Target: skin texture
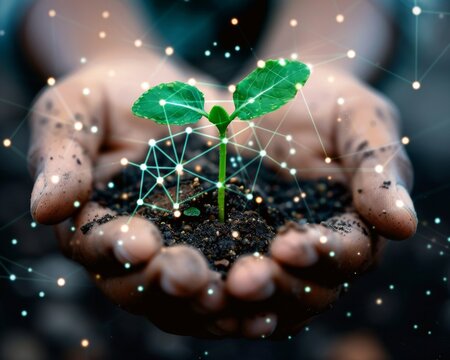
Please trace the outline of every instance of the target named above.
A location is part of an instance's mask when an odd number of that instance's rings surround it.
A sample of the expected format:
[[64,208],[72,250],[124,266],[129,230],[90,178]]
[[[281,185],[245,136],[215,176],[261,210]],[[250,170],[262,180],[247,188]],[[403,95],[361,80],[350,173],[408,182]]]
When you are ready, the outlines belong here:
[[[61,61],[59,71],[67,75],[38,96],[31,115],[32,136],[29,156],[30,168],[35,180],[31,201],[31,213],[39,223],[54,224],[61,249],[65,255],[85,266],[98,286],[108,298],[129,311],[147,317],[162,329],[173,333],[208,337],[241,336],[252,338],[270,337],[281,338],[296,332],[315,315],[329,308],[337,298],[342,282],[351,280],[375,264],[386,238],[405,239],[415,232],[417,220],[412,202],[408,194],[412,183],[412,170],[398,136],[398,114],[391,103],[341,67],[316,67],[307,85],[290,105],[262,119],[257,123],[285,134],[290,133],[302,152],[295,156],[288,156],[285,139],[272,138],[263,132],[257,132],[261,142],[279,160],[289,158],[289,166],[301,170],[301,176],[311,178],[329,176],[349,184],[354,198],[354,209],[324,224],[282,229],[272,243],[269,256],[242,256],[233,266],[226,281],[208,269],[205,259],[197,250],[184,246],[163,248],[160,234],[154,225],[141,218],[119,218],[94,228],[86,235],[81,235],[80,226],[111,211],[88,201],[94,185],[101,186],[119,170],[122,156],[136,162],[146,153],[148,139],[164,136],[166,128],[131,115],[130,106],[141,92],[142,75],[153,69],[150,85],[191,77],[193,72],[164,62],[150,51],[128,52],[116,45],[96,55],[96,46],[88,46],[93,60],[81,70],[73,71],[73,63]],[[48,7],[38,5],[31,14],[29,21],[30,38],[39,35],[31,31]],[[199,86],[207,99],[229,99],[230,94]],[[235,120],[230,131],[236,133],[247,124]],[[351,227],[335,229],[336,221],[351,222]],[[38,64],[46,68],[42,52],[36,51]],[[75,49],[83,43],[77,39],[70,39]],[[247,133],[235,138],[237,142],[246,141]],[[132,15],[120,8],[124,21]],[[116,3],[111,1],[107,5],[113,14]],[[80,1],[74,11],[90,4]],[[83,88],[90,88],[89,96],[82,95]],[[373,169],[381,164],[384,170],[379,173]],[[64,33],[61,29],[59,40],[64,43]],[[339,106],[337,100],[340,96],[346,101]],[[273,54],[269,45],[265,54]],[[329,164],[324,162],[327,156],[332,160]],[[275,38],[283,36],[274,30]],[[76,232],[69,230],[74,224]]]

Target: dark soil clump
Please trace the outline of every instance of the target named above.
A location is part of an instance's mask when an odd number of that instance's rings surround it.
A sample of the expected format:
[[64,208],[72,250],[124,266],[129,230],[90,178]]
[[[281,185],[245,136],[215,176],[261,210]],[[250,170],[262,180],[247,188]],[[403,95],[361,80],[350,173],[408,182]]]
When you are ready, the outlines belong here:
[[[218,151],[212,150],[190,163],[189,160],[206,151],[210,145],[203,145],[186,151],[182,176],[178,177],[173,161],[168,158],[174,155],[171,142],[159,148],[171,156],[165,156],[160,152],[147,158],[148,171],[142,179],[142,170],[137,166],[129,166],[119,175],[111,181],[106,189],[98,189],[94,192],[93,200],[115,211],[119,215],[140,214],[157,225],[161,232],[166,246],[185,244],[198,248],[206,257],[212,269],[226,273],[232,264],[240,255],[258,252],[262,254],[267,253],[271,242],[280,227],[289,222],[300,224],[313,223],[320,223],[344,212],[351,205],[351,196],[344,185],[324,179],[312,181],[300,181],[291,176],[281,176],[288,171],[280,169],[279,173],[264,163],[259,165],[260,161],[231,155],[227,174],[237,174],[227,181],[226,206],[227,219],[225,223],[218,222],[217,195],[215,182],[217,178]],[[116,216],[106,216],[84,225],[81,230],[86,233],[96,224],[112,220]],[[335,221],[333,225],[337,231],[345,231],[348,225]],[[157,183],[157,176],[165,178],[163,185]],[[177,143],[177,152],[181,154],[183,144]],[[142,195],[144,204],[137,207],[138,200]],[[148,196],[143,196],[150,188],[154,188]],[[236,173],[245,166],[245,171]]]

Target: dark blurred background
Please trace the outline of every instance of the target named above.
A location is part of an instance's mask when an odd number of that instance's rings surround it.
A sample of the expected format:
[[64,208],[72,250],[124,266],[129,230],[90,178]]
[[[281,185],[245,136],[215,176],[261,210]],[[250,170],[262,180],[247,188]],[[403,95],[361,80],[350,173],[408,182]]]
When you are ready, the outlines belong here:
[[[450,359],[450,266],[449,262],[450,228],[449,210],[450,190],[450,2],[446,0],[420,1],[424,11],[420,16],[419,47],[419,72],[422,76],[420,90],[416,91],[388,71],[382,72],[374,85],[394,101],[401,110],[403,121],[402,134],[411,138],[407,148],[415,169],[415,186],[413,195],[420,220],[418,231],[414,238],[405,242],[390,242],[379,268],[345,287],[345,294],[332,310],[316,319],[297,336],[284,341],[207,341],[163,333],[144,320],[122,311],[107,301],[94,286],[80,266],[66,259],[58,252],[51,228],[34,224],[29,213],[29,199],[32,183],[28,173],[25,155],[27,151],[29,133],[26,118],[32,99],[45,82],[26,71],[11,71],[22,65],[8,61],[8,54],[0,51],[0,139],[12,139],[12,146],[0,146],[0,281],[0,359],[111,359],[134,358],[165,359],[323,359],[350,359],[353,352],[360,354],[355,359]],[[415,27],[411,9],[417,1],[395,0],[398,7],[393,17],[397,30],[396,48],[390,63],[385,66],[391,72],[410,79],[414,75]],[[0,0],[0,46],[19,41],[7,28],[8,7]],[[65,278],[65,286],[58,286],[58,278]],[[217,61],[224,62],[222,53]]]

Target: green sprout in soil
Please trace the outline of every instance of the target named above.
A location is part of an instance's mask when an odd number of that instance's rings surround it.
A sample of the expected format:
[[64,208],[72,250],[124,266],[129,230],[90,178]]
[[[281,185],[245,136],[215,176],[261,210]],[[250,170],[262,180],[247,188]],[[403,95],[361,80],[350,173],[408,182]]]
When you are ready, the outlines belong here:
[[[219,158],[219,173],[217,185],[218,191],[218,215],[220,223],[225,221],[225,192],[227,145],[228,141],[227,134],[228,125],[236,118],[246,121],[253,119],[277,110],[295,97],[298,91],[306,82],[310,74],[309,66],[297,61],[282,59],[278,60],[266,60],[264,65],[256,69],[236,85],[236,89],[233,94],[235,109],[230,115],[222,106],[214,105],[208,114],[204,109],[204,95],[196,87],[177,81],[166,83],[162,83],[146,91],[135,102],[132,107],[133,114],[139,117],[152,120],[160,125],[184,125],[198,122],[204,116],[217,127],[220,139]],[[187,211],[191,216],[197,216],[192,208]]]

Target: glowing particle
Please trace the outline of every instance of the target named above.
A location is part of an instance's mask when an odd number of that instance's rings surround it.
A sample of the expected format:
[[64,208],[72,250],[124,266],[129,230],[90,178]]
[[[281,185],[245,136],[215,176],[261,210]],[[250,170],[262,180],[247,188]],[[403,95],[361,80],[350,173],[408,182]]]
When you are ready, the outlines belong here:
[[346,317],[350,318],[352,315],[352,313],[351,312],[347,312],[346,315]]
[[54,9],[50,9],[48,13],[49,17],[55,17],[56,15],[56,11]]
[[252,200],[253,198],[253,194],[247,194],[246,197],[248,200]]
[[236,86],[232,84],[228,86],[228,90],[230,93],[234,93],[236,89]]
[[106,32],[104,31],[100,31],[98,35],[100,39],[102,39],[106,38]]
[[226,144],[230,141],[229,140],[228,138],[224,138],[220,141],[224,144]]
[[233,238],[238,238],[239,236],[239,232],[237,231],[232,231],[231,235],[232,235]]
[[179,209],[179,205],[180,207],[179,203],[174,203],[173,206],[174,209]]
[[379,164],[377,164],[374,169],[376,173],[382,173],[384,169],[383,165]]
[[57,281],[57,286],[62,287],[64,287],[66,285],[66,281],[65,279],[61,277],[62,278],[58,278]]
[[249,123],[249,127],[253,128],[255,125],[256,124],[252,121],[250,122]]
[[414,6],[412,9],[412,13],[416,16],[418,16],[422,13],[422,9],[418,6]]
[[77,200],[73,202],[75,203],[73,204],[75,208],[79,208],[81,204],[80,201]]
[[3,141],[3,146],[6,148],[10,147],[12,145],[12,141],[8,138],[5,138]]
[[150,84],[147,82],[142,82],[141,85],[140,84],[142,90],[148,90],[150,88]]
[[174,51],[174,49],[173,48],[169,46],[170,47],[166,47],[165,49],[165,53],[168,57],[169,56],[173,55]]
[[181,174],[183,171],[183,165],[181,164],[177,164],[175,168],[176,172],[179,174]]
[[263,157],[264,157],[268,154],[267,153],[265,150],[261,150],[260,152],[260,156]]
[[74,129],[77,131],[81,131],[83,128],[83,123],[79,121],[76,121],[74,124]]
[[290,22],[290,26],[292,27],[296,27],[298,25],[298,21],[295,19],[291,19]]
[[349,51],[348,49],[347,56],[350,59],[352,59],[356,57],[356,52],[354,50],[350,49]]
[[178,218],[179,217],[181,216],[181,212],[178,210],[177,209],[174,213],[174,217]]
[[289,151],[290,154],[292,155],[296,154],[296,149],[295,148],[291,148]]
[[319,239],[320,243],[324,244],[327,243],[328,239],[326,236],[322,235]]
[[58,184],[60,180],[60,177],[57,175],[52,175],[51,178],[51,182],[54,184]]
[[214,290],[212,288],[208,288],[207,290],[207,294],[210,296],[214,294]]
[[284,58],[280,58],[278,62],[280,64],[278,65],[285,66],[287,64],[285,59]]
[[291,175],[295,175],[296,173],[296,169],[292,168],[291,170],[290,168],[290,173]]
[[336,17],[336,22],[339,23],[343,23],[345,19],[344,15],[342,14],[338,14]]
[[136,39],[134,42],[134,46],[138,48],[142,46],[142,40],[140,39]]
[[93,127],[92,125],[90,129],[91,133],[95,133],[94,134],[98,132],[98,127],[94,125]]
[[120,163],[123,167],[124,166],[128,165],[128,159],[126,158],[121,158]]
[[261,204],[263,202],[263,198],[261,196],[257,196],[255,200],[255,201],[257,204]]
[[143,171],[147,170],[147,165],[143,163],[144,164],[140,164],[140,169]]
[[329,254],[330,257],[335,257],[335,252],[334,251],[330,251]]
[[82,94],[85,96],[91,95],[90,94],[90,89],[86,87],[87,88],[83,88],[82,90]]
[[405,145],[409,144],[410,140],[409,138],[405,136],[406,137],[402,137],[401,141],[403,145]]
[[14,282],[17,278],[15,274],[11,274],[9,277],[10,281]]
[[144,287],[142,285],[138,285],[140,286],[137,286],[137,291],[139,292],[143,292],[144,291]]
[[399,199],[395,201],[396,206],[399,208],[405,207],[404,206],[404,202],[401,200]]
[[127,224],[123,224],[120,229],[122,231],[120,232],[127,233],[129,230],[129,226]]
[[137,205],[140,206],[142,206],[144,203],[143,199],[138,199],[137,201]]
[[430,296],[431,294],[431,290],[426,290],[425,294],[427,295],[425,296]]
[[207,50],[204,52],[205,56],[210,56],[211,55],[211,51],[209,50]]
[[195,78],[191,78],[189,79],[188,80],[188,84],[192,86],[196,85],[196,80]]
[[383,303],[383,302],[382,298],[377,298],[375,302],[377,306],[378,305],[382,305]]
[[302,192],[301,195],[302,198],[306,198],[307,194],[304,192]]
[[337,100],[337,104],[342,106],[345,102],[345,99],[341,97],[340,96]]
[[238,45],[236,45],[234,49],[236,50],[234,51],[240,51],[240,46]]
[[225,52],[224,55],[225,58],[230,58],[231,55],[230,52]]
[[441,223],[441,219],[438,217],[437,216],[434,220],[435,225],[436,224],[440,224]]
[[303,88],[303,85],[300,83],[296,83],[295,86],[296,90],[299,90]]
[[265,66],[265,61],[263,60],[258,60],[257,63],[257,67],[262,68],[266,67]]
[[254,98],[250,98],[248,101],[249,104],[253,104],[255,101],[255,99]]
[[324,162],[328,164],[331,163],[331,158],[330,157],[326,157],[324,161],[326,161]]
[[102,17],[105,19],[109,18],[110,14],[109,11],[103,11],[102,13]]
[[283,168],[286,168],[287,167],[287,163],[285,162],[283,162],[279,165]]
[[40,298],[44,298],[45,296],[45,292],[44,291],[40,291],[38,295]]
[[419,90],[421,87],[421,83],[418,81],[414,81],[412,84],[412,88],[415,90]]
[[29,314],[28,313],[26,310],[22,310],[21,312],[21,316],[24,317],[25,317]]
[[163,184],[164,180],[162,177],[157,177],[156,182],[159,184]]
[[304,289],[305,293],[310,293],[311,291],[311,287],[310,286],[306,286]]
[[222,182],[217,182],[216,185],[217,188],[222,188],[223,186]]
[[160,100],[159,101],[159,105],[161,106],[165,106],[166,104],[166,100],[162,99]]
[[148,144],[148,145],[152,147],[155,146],[156,142],[155,139],[149,139]]
[[298,54],[296,53],[291,53],[290,57],[292,58],[290,59],[296,60],[298,58]]
[[291,141],[292,139],[292,135],[286,135],[286,141]]
[[54,86],[56,83],[56,79],[53,77],[49,77],[47,80],[47,84],[50,86]]
[[18,242],[17,239],[12,239],[11,242],[12,245],[17,245]]
[[37,224],[35,221],[32,221],[30,225],[32,229],[33,228],[36,228]]
[[89,345],[89,340],[87,339],[82,339],[80,344],[82,344],[80,345],[84,348],[87,348]]
[[237,18],[232,18],[231,20],[231,24],[235,26],[238,25],[239,22]]
[[131,264],[127,262],[127,263],[124,264],[124,268],[126,269],[130,269],[131,268]]

